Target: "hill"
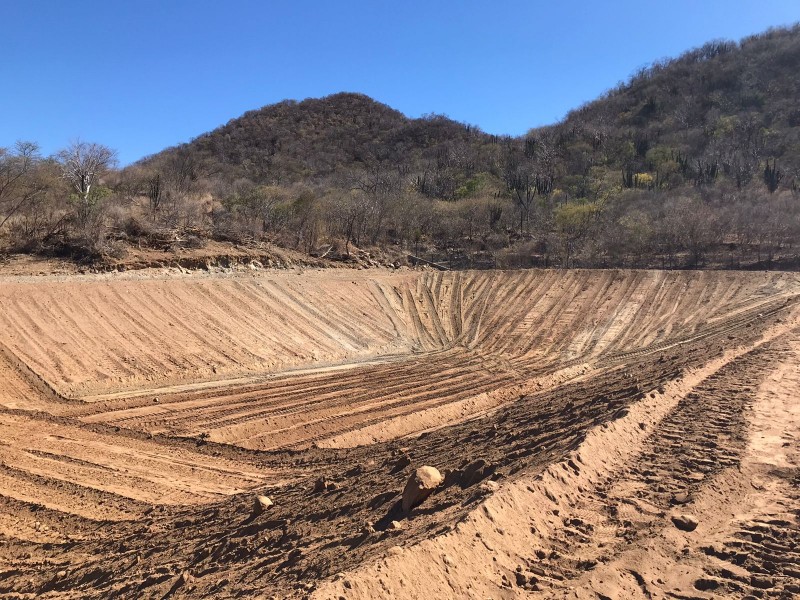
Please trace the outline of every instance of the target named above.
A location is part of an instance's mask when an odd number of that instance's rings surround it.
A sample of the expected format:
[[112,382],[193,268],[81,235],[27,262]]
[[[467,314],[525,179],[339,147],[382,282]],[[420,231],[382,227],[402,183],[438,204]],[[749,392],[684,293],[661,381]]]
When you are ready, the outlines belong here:
[[[357,244],[394,245],[442,260],[460,256],[463,262],[481,251],[504,264],[674,266],[767,264],[785,256],[798,237],[797,189],[800,172],[800,76],[800,28],[774,29],[738,42],[716,41],[643,69],[595,101],[573,111],[560,124],[533,130],[521,138],[495,137],[440,116],[413,120],[360,94],[339,94],[322,99],[281,103],[248,113],[182,147],[171,149],[142,163],[151,167],[183,156],[213,178],[228,214],[224,230],[242,229],[241,216],[254,210],[243,197],[262,185],[286,187],[302,183],[315,190],[272,192],[291,214],[291,198],[329,197],[318,209],[326,226],[317,235],[291,227],[296,243],[303,239],[308,248],[340,238]],[[271,227],[261,218],[261,235]]]
[[57,176],[58,162],[30,159],[30,148],[0,154],[4,174],[23,164],[39,167],[31,185],[15,185],[20,202],[7,190],[0,193],[0,233],[12,249],[123,254],[130,243],[148,247],[202,246],[210,239],[246,245],[268,242],[300,252],[349,261],[360,247],[393,262],[411,254],[453,266],[516,266],[797,268],[800,233],[800,70],[800,26],[773,30],[735,42],[716,40],[676,58],[657,62],[551,126],[535,129],[518,138],[485,134],[478,128],[436,114],[414,119],[361,94],[345,93],[298,102],[289,100],[249,112],[188,143],[165,150],[119,172],[109,172],[92,193],[79,188],[80,202],[68,202],[69,193]]
[[[433,163],[449,160],[445,155],[457,149],[468,156],[459,157],[457,174],[468,178],[472,164],[487,162],[483,147],[497,142],[498,138],[481,132],[478,128],[460,123],[438,114],[412,120],[399,112],[362,94],[344,92],[318,99],[288,100],[251,111],[188,143],[165,151],[141,161],[142,165],[157,168],[176,159],[187,160],[199,171],[229,182],[245,178],[257,184],[287,185],[302,182],[346,187],[351,182],[345,177],[379,164],[408,175]],[[432,194],[444,198],[453,197],[456,189],[441,182]]]
[[633,75],[631,79],[598,99],[570,113],[564,121],[549,129],[558,139],[565,172],[573,176],[586,173],[586,161],[625,170],[625,183],[630,188],[635,173],[649,173],[654,179],[645,178],[639,184],[673,189],[687,182],[696,185],[714,183],[724,179],[740,188],[763,175],[767,160],[778,161],[773,178],[764,182],[773,188],[796,181],[800,168],[800,111],[797,102],[800,92],[800,28],[774,30],[736,42],[714,40],[675,59],[663,60]]
[[385,161],[397,166],[416,161],[442,144],[464,144],[480,146],[491,138],[487,134],[442,116],[413,119],[364,95],[352,93],[341,93],[318,99],[308,99],[300,102],[288,100],[250,112],[209,133],[200,136],[188,144],[165,152],[144,162],[157,162],[175,152],[185,152],[206,166],[229,177],[248,177],[260,183],[284,183],[319,179],[345,169],[366,165],[371,161]]

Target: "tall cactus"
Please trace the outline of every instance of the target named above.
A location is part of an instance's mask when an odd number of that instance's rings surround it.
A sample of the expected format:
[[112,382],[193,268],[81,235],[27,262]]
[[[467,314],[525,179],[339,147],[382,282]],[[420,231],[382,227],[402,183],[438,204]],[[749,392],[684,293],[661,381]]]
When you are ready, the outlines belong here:
[[783,172],[777,169],[777,159],[773,159],[773,163],[771,167],[768,159],[767,159],[763,177],[764,177],[764,181],[768,188],[770,193],[774,193],[777,189],[780,182],[783,178]]

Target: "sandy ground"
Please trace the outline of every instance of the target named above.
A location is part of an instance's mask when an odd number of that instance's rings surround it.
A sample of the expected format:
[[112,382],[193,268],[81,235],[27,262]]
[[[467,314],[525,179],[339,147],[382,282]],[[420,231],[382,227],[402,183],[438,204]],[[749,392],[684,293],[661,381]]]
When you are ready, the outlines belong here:
[[123,276],[44,279],[8,278],[0,287],[0,343],[63,397],[84,402],[48,410],[92,423],[106,423],[154,434],[194,437],[261,450],[289,447],[347,447],[388,440],[479,415],[525,395],[602,369],[635,353],[665,351],[700,336],[717,335],[782,306],[800,290],[796,276],[785,274],[688,273],[596,271],[546,271],[462,273],[383,273],[362,275],[352,272],[315,271],[309,272],[148,277],[140,272]]
[[[793,274],[692,272],[548,271],[457,273],[310,271],[136,273],[0,277],[0,594],[10,597],[274,597],[364,598],[535,597],[626,598],[793,597],[798,586],[798,454],[800,378],[799,276]],[[398,508],[399,493],[414,467],[433,464],[446,475],[445,484],[408,517]],[[255,492],[272,496],[276,505],[262,515],[251,510]],[[696,530],[684,532],[673,523],[685,514],[697,520]]]
[[[314,598],[437,597],[652,598],[772,597],[793,598],[800,592],[798,498],[800,420],[798,411],[800,332],[796,327],[788,333],[781,327],[748,351],[729,352],[643,399],[613,423],[593,429],[576,450],[538,475],[521,478],[502,489],[448,533],[410,547],[392,546],[383,558],[322,586]],[[689,514],[699,522],[693,532],[678,530],[671,518]]]

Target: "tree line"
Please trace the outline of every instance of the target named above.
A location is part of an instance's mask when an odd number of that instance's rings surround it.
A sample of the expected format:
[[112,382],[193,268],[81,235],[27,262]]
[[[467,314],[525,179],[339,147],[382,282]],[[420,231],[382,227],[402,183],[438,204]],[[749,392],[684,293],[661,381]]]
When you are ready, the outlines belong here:
[[549,159],[525,158],[524,144],[506,147],[499,176],[484,172],[474,174],[456,200],[445,200],[426,195],[418,182],[426,174],[406,172],[376,160],[361,170],[338,174],[339,183],[258,184],[243,178],[225,182],[204,171],[187,156],[176,155],[156,168],[115,169],[115,153],[103,145],[78,141],[53,157],[41,157],[35,144],[24,142],[0,151],[0,235],[6,251],[62,255],[83,259],[121,257],[132,244],[150,247],[201,246],[211,239],[250,245],[269,242],[311,254],[327,249],[327,256],[347,260],[356,248],[381,249],[391,256],[417,255],[464,265],[595,267],[655,267],[659,268],[768,266],[778,259],[795,255],[800,232],[800,195],[796,189],[770,183],[774,163],[764,162],[764,176],[741,188],[734,180],[672,190],[647,184],[628,187],[622,181],[584,197],[572,198],[548,169]]

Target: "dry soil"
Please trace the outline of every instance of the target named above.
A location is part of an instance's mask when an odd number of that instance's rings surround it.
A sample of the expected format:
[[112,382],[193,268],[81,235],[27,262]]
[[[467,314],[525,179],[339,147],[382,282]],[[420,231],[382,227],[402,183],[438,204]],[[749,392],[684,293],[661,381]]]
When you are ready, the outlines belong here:
[[[439,272],[435,271],[255,270],[225,272],[154,270],[121,273],[0,276],[0,594],[5,597],[84,598],[249,597],[396,598],[629,598],[794,597],[799,593],[800,433],[800,276],[787,273],[604,271]],[[445,475],[444,484],[408,516],[399,508],[400,493],[413,468],[434,465]],[[264,512],[253,511],[255,495],[268,495],[275,504]]]

